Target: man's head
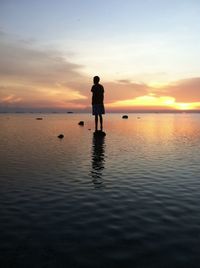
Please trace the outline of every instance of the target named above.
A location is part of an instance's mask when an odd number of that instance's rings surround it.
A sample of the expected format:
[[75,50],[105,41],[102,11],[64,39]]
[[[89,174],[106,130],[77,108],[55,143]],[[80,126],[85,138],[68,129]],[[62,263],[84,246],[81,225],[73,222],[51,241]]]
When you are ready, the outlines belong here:
[[93,79],[94,84],[98,84],[100,80],[101,79],[97,76],[96,75]]

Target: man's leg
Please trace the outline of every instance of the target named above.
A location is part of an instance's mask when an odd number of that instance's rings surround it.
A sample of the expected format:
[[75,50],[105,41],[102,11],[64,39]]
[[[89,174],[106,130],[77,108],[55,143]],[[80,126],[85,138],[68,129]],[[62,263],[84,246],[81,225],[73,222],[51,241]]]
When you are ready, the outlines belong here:
[[103,129],[103,119],[102,115],[99,115],[100,119],[100,128],[102,132]]
[[95,131],[97,131],[98,127],[98,115],[95,115]]

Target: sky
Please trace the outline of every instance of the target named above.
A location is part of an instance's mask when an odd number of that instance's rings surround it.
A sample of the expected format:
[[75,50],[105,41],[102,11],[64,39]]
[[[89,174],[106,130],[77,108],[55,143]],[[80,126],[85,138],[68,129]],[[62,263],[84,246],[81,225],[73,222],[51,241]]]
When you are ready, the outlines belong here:
[[78,0],[0,0],[0,111],[13,111],[21,109],[25,111],[88,111],[91,107],[91,90],[93,76],[99,75],[105,90],[105,106],[107,111],[163,110],[187,110],[200,109],[200,6],[200,0]]

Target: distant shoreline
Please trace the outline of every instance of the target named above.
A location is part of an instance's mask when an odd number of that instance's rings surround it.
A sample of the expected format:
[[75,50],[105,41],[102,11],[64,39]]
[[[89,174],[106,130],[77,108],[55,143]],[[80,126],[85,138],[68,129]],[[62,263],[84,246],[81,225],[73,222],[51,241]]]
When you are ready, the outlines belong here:
[[[189,114],[200,113],[200,110],[170,110],[166,111],[160,110],[150,110],[146,111],[142,110],[137,110],[139,111],[107,111],[106,114],[139,114],[137,113],[146,114],[180,114],[185,113]],[[78,111],[74,112],[75,111],[69,112],[60,112],[42,111],[4,111],[0,111],[0,114],[64,114],[68,115],[79,114],[91,114],[91,112],[87,111],[86,112],[82,111]]]

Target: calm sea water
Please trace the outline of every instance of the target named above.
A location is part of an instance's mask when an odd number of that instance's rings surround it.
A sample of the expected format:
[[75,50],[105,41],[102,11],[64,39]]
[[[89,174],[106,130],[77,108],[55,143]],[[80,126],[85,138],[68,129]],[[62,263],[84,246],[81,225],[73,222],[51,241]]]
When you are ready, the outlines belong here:
[[[104,267],[154,267],[199,267],[200,259],[200,114],[130,114],[128,120],[122,120],[120,113],[104,116],[106,137],[99,140],[93,137],[94,121],[90,114],[26,114],[10,115],[0,115],[0,267],[85,267],[89,268]],[[85,127],[77,125],[80,120],[85,120]],[[62,132],[65,137],[61,140],[56,137]],[[44,117],[40,122],[35,117]]]

